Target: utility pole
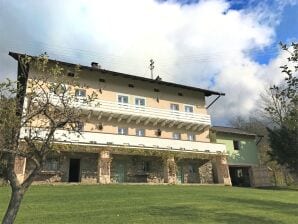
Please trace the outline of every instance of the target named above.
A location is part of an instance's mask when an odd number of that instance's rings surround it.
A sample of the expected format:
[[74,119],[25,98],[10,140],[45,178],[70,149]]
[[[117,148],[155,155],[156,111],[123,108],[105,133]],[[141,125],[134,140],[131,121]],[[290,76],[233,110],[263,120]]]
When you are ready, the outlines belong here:
[[153,73],[154,67],[154,63],[153,59],[150,59],[150,65],[151,75],[151,79],[153,79]]

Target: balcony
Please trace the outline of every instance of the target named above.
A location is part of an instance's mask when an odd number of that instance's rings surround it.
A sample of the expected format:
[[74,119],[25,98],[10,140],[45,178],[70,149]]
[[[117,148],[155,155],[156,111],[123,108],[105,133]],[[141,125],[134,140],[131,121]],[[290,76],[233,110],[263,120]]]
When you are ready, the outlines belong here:
[[[55,140],[59,142],[76,144],[81,145],[86,145],[103,147],[118,148],[139,148],[151,150],[160,150],[179,151],[210,154],[224,153],[226,152],[226,148],[224,144],[220,144],[204,142],[188,141],[182,140],[166,139],[154,137],[143,137],[127,135],[121,135],[104,133],[86,132],[82,132],[81,135],[77,133],[73,132],[69,132],[64,130],[57,130],[55,134]],[[26,135],[27,131],[25,127],[21,132],[21,139]],[[39,136],[43,136],[45,131],[39,131]]]
[[[198,131],[211,124],[210,115],[201,114],[168,110],[135,105],[101,100],[96,100],[90,103],[86,103],[83,99],[79,99],[74,103],[74,107],[79,108],[88,113],[98,117],[99,120],[103,117],[107,117],[107,120],[115,119],[119,122],[122,121],[126,121],[127,123],[134,122],[137,124],[142,122],[146,125],[149,124],[158,125],[162,127],[166,126],[171,127],[176,126],[177,128],[181,128],[192,129],[192,131]],[[57,98],[52,100],[58,100]]]

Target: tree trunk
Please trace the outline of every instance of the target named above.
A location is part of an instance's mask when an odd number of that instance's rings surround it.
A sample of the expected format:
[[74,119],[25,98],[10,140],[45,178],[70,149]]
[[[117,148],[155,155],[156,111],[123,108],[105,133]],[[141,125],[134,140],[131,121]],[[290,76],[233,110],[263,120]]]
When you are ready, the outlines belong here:
[[18,188],[16,189],[12,189],[10,201],[4,217],[2,221],[2,224],[10,224],[14,223],[14,221],[18,212],[21,202],[25,193],[25,190],[22,188]]

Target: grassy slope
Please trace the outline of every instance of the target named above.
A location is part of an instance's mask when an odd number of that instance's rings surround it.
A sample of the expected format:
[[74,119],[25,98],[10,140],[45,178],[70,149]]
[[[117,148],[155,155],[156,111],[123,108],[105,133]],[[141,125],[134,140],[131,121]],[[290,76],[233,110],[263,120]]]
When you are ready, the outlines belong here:
[[[79,185],[77,186],[33,186],[26,195],[19,214],[16,223],[238,223],[268,223],[272,224],[279,223],[298,223],[298,190],[263,190],[247,188],[237,188],[214,186],[180,186],[118,185],[102,186],[96,185],[90,186]],[[9,198],[9,189],[6,187],[0,187],[0,217],[2,217]]]

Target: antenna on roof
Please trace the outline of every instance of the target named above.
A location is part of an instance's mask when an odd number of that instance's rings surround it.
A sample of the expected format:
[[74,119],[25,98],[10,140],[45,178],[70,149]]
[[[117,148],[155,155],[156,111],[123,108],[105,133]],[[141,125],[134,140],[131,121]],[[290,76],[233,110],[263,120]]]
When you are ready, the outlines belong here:
[[153,79],[153,73],[154,67],[154,63],[153,59],[150,59],[150,65],[151,75],[151,79]]

